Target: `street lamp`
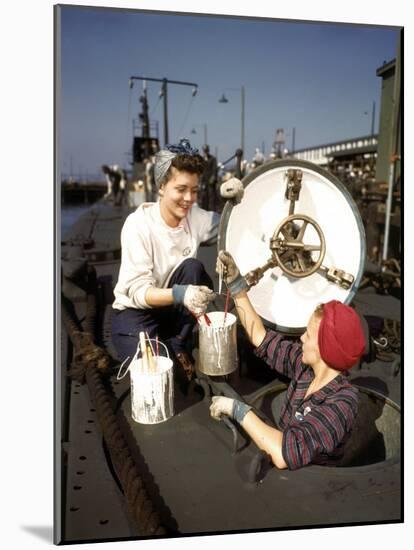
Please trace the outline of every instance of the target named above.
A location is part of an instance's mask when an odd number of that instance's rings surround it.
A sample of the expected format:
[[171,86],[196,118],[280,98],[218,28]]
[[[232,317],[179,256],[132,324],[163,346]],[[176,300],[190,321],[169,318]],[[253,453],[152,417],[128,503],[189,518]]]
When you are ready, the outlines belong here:
[[208,144],[207,133],[207,124],[205,123],[201,124],[197,124],[193,125],[191,132],[191,134],[197,134],[196,127],[203,127],[204,133],[204,145],[206,145]]
[[[236,91],[240,91],[241,95],[241,148],[244,155],[245,135],[245,89],[242,85],[241,88],[227,88],[224,90]],[[221,103],[227,103],[230,101],[226,97],[224,93],[223,93],[221,98],[218,101]]]

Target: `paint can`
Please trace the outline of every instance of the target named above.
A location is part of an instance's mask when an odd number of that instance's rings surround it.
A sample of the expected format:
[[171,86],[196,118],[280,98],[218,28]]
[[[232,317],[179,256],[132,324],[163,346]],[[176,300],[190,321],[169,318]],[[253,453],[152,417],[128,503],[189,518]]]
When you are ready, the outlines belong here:
[[144,364],[142,358],[138,358],[140,346],[138,345],[137,351],[125,372],[121,375],[123,365],[126,361],[121,365],[117,377],[118,380],[122,379],[128,371],[130,372],[131,388],[131,414],[134,421],[141,424],[157,424],[166,421],[174,415],[173,390],[173,363],[169,356],[167,347],[161,342],[158,343],[164,346],[167,352],[167,357],[154,355],[154,368],[150,369],[144,368]]
[[212,376],[221,376],[229,374],[237,369],[238,365],[237,342],[237,331],[236,316],[228,312],[224,321],[224,312],[218,311],[208,313],[211,322],[210,326],[203,322],[199,324],[199,358],[198,369],[203,373]]

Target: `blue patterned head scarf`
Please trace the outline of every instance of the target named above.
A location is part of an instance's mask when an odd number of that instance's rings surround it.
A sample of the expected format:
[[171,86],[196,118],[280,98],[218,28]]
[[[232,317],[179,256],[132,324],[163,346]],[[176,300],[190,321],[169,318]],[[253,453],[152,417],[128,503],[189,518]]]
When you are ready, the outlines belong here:
[[192,148],[188,138],[181,138],[179,144],[167,145],[155,155],[155,160],[154,173],[156,185],[159,187],[160,183],[164,177],[171,165],[173,158],[178,155],[183,154],[192,156],[198,154],[198,149]]

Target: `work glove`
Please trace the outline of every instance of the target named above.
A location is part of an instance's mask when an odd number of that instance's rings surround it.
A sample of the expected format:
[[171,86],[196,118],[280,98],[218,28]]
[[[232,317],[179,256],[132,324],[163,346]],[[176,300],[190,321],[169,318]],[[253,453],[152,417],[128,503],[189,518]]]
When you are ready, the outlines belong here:
[[241,201],[244,194],[244,188],[242,182],[234,177],[221,184],[220,189],[220,193],[223,198],[230,199],[234,199],[237,204]]
[[216,420],[220,420],[223,415],[231,418],[235,420],[239,423],[241,423],[247,413],[252,407],[238,400],[230,398],[223,396],[213,396],[212,399],[212,403],[210,407],[210,413],[212,417]]
[[183,305],[197,316],[204,314],[210,301],[214,300],[215,294],[212,290],[205,286],[187,285],[179,285],[177,284],[172,286],[174,305]]
[[218,255],[216,266],[216,272],[220,274],[222,271],[223,279],[232,296],[234,297],[242,291],[247,290],[249,286],[245,279],[241,274],[233,258],[229,252],[221,250]]

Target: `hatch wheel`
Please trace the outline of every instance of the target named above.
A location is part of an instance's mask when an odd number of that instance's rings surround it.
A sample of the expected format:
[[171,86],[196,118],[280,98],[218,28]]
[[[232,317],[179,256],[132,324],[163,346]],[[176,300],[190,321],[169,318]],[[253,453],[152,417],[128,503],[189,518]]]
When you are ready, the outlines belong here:
[[[287,217],[277,227],[270,241],[270,247],[275,263],[289,276],[298,278],[307,277],[316,272],[320,267],[324,258],[326,250],[325,239],[321,229],[317,223],[308,216],[301,214],[295,214]],[[308,228],[313,228],[316,233],[319,242],[315,244],[305,243],[305,235]]]

